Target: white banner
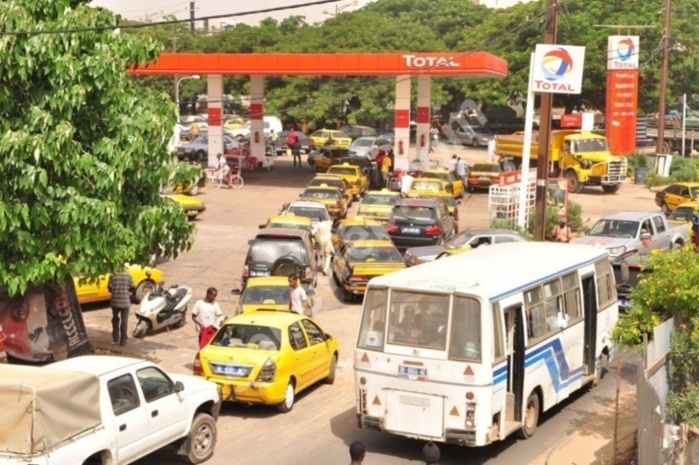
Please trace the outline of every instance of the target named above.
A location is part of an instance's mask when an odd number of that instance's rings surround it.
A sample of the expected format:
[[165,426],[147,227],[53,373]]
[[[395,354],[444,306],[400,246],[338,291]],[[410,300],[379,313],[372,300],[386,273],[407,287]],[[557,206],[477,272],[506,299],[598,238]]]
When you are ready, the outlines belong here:
[[609,70],[627,69],[639,70],[639,36],[608,36],[608,46],[607,69]]
[[534,65],[532,70],[533,76],[533,92],[546,93],[580,94],[582,89],[582,78],[584,65],[585,47],[579,46],[537,44],[535,54]]

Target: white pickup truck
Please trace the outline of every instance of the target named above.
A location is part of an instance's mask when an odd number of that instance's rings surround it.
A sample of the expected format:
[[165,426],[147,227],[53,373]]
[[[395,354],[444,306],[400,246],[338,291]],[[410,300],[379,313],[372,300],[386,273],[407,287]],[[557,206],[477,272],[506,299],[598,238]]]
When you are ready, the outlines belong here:
[[155,364],[141,360],[123,357],[91,355],[73,358],[42,367],[0,365],[0,403],[3,419],[0,423],[0,465],[123,465],[131,463],[167,445],[174,445],[177,454],[188,463],[202,463],[213,455],[217,436],[216,421],[220,409],[221,401],[215,384],[192,376],[167,374]]
[[584,236],[572,242],[583,244],[594,245],[606,248],[613,259],[625,253],[635,250],[641,255],[645,255],[655,249],[679,249],[689,242],[688,231],[686,224],[677,225],[668,223],[664,214],[656,212],[632,211],[625,211],[604,216],[596,222],[593,226]]

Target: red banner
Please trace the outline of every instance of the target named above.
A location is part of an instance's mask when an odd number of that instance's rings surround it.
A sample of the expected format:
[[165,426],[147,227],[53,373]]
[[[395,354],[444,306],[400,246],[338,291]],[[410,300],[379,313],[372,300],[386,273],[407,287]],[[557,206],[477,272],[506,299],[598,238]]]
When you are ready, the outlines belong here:
[[560,120],[560,128],[576,128],[578,129],[582,127],[582,113],[577,113],[575,114],[565,114],[561,115]]
[[608,41],[607,68],[607,87],[605,121],[606,135],[609,142],[611,154],[622,155],[630,154],[636,151],[636,126],[638,101],[639,36],[609,36]]

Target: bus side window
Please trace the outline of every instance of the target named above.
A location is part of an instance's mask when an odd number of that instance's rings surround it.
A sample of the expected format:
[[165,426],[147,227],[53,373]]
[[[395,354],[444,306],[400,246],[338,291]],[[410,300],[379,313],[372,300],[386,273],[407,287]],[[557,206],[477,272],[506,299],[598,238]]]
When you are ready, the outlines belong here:
[[386,320],[387,293],[387,289],[374,289],[370,288],[366,294],[364,303],[364,307],[357,346],[363,348],[378,350],[382,350],[384,342],[383,339],[383,333],[378,334],[376,328],[383,327]]
[[604,259],[595,263],[595,269],[598,298],[598,309],[601,311],[616,302],[617,298],[616,291],[616,287],[612,285],[612,272],[611,265],[608,259]]
[[545,335],[546,331],[546,316],[541,287],[537,285],[537,287],[524,293],[527,321],[528,335],[529,339],[536,339]]
[[499,303],[492,304],[492,316],[493,338],[493,361],[497,361],[505,356],[504,345],[503,331],[502,327],[503,323],[503,317]]
[[580,301],[580,295],[578,278],[577,273],[570,273],[562,277],[564,307],[566,316],[569,324],[578,320],[582,317]]
[[559,280],[557,277],[556,279],[544,284],[544,288],[546,319],[546,328],[547,332],[553,332],[558,330],[563,325],[559,324],[564,320],[559,321],[559,317],[562,317],[560,305],[561,285]]

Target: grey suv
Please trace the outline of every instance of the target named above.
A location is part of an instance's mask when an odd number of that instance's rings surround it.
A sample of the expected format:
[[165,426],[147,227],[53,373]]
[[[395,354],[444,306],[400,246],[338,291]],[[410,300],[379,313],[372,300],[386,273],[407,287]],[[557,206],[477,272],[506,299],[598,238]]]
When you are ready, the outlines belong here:
[[442,244],[455,234],[455,220],[449,211],[445,202],[439,198],[423,199],[402,199],[394,206],[389,218],[386,228],[396,247],[403,249],[410,247]]

